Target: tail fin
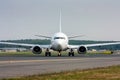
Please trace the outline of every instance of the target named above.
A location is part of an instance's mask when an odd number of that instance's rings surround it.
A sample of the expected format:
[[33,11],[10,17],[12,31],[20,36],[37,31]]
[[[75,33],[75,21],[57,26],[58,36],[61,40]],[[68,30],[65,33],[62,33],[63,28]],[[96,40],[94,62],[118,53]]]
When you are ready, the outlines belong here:
[[60,17],[59,28],[59,32],[61,32],[61,9],[60,11]]

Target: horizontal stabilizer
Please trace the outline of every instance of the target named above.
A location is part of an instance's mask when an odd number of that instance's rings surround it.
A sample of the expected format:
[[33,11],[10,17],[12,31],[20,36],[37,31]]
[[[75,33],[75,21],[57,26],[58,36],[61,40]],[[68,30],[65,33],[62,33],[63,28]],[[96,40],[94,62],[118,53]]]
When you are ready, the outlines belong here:
[[78,37],[82,37],[86,35],[78,35],[74,36],[68,37],[70,39]]
[[50,39],[52,37],[41,35],[34,35],[38,37],[49,38]]

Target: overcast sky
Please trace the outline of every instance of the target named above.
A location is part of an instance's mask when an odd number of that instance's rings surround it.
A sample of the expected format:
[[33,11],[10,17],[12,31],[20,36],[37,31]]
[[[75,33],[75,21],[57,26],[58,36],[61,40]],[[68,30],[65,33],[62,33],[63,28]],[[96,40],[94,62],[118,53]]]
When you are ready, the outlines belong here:
[[4,40],[23,39],[32,39],[39,38],[33,35],[40,34],[51,36],[55,33],[59,31],[59,14],[61,8],[62,14],[62,32],[63,32],[69,36],[74,35],[84,35],[86,36],[82,37],[76,39],[85,40],[119,40],[120,42],[120,0],[0,0],[0,40]]

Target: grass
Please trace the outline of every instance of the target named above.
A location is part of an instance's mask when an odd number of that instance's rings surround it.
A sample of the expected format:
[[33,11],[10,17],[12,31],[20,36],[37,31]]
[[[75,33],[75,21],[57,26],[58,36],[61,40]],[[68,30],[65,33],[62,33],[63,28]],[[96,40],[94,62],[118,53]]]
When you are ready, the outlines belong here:
[[[43,51],[41,54],[34,54],[30,51],[26,52],[0,52],[0,56],[44,56],[45,55]],[[92,52],[94,51],[90,52],[92,51],[89,52],[85,54],[87,55],[91,55],[98,54],[111,54],[111,51],[104,51],[100,52],[96,51]],[[62,52],[62,56],[68,56],[68,52],[64,52],[66,51]],[[58,52],[54,52],[56,51],[52,52],[52,56],[57,56]],[[76,56],[79,55],[76,51],[75,54]]]
[[27,56],[30,55],[28,56],[32,55],[36,55],[31,52],[0,52],[0,56]]
[[[30,51],[26,52],[0,52],[0,56],[2,57],[3,56],[45,56],[45,52],[43,52],[40,54],[34,54]],[[58,53],[56,52],[52,52],[52,56],[57,56]],[[65,52],[63,52],[62,55],[63,56],[67,55],[67,53]]]
[[88,54],[112,54],[112,52],[108,50],[104,51],[89,51]]
[[46,74],[36,75],[29,76],[17,78],[1,79],[4,80],[120,80],[120,65],[116,66],[115,66],[100,68],[93,69],[81,70],[69,71],[57,73]]

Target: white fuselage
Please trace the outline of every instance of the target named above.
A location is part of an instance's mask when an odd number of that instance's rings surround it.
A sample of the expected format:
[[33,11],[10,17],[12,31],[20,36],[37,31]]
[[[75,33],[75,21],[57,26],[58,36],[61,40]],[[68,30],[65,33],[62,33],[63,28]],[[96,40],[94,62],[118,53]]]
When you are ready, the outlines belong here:
[[68,38],[64,33],[60,32],[57,33],[52,37],[51,42],[51,49],[55,50],[56,51],[60,51],[58,52],[63,51],[68,49]]

